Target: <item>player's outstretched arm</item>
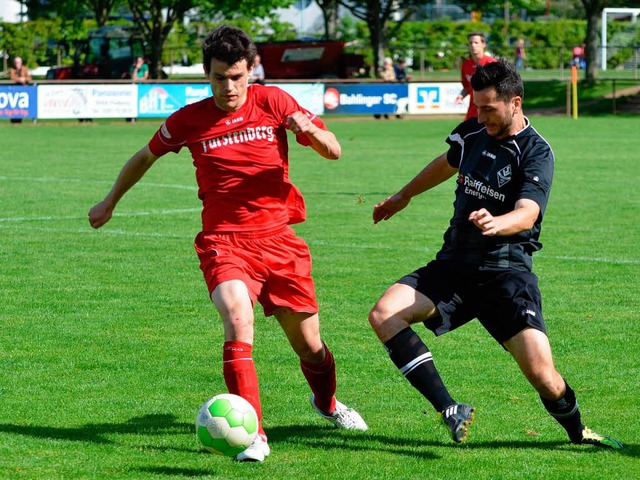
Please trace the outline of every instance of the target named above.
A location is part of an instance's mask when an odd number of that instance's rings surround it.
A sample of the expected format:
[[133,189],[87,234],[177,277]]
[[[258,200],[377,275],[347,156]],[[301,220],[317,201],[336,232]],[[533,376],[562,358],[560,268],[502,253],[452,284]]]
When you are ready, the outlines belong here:
[[287,118],[287,124],[290,130],[296,135],[305,134],[311,142],[311,147],[318,153],[325,158],[332,160],[336,160],[340,158],[341,154],[341,146],[336,137],[332,132],[320,128],[313,123],[305,113],[301,112],[296,112]]
[[430,163],[404,187],[397,193],[374,206],[373,215],[374,224],[382,220],[387,220],[407,206],[412,198],[430,189],[447,180],[457,172],[457,169],[451,167],[447,160],[447,154],[443,153],[437,157]]
[[114,209],[121,198],[130,188],[134,186],[159,157],[152,154],[147,145],[131,157],[129,161],[124,165],[117,178],[112,188],[105,198],[105,199],[93,206],[89,212],[89,223],[94,228],[99,228],[110,220]]

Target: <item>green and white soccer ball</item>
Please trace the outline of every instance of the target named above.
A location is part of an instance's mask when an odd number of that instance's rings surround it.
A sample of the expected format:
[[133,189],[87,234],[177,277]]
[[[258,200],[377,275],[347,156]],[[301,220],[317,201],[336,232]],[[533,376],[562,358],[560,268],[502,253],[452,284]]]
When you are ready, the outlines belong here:
[[255,410],[249,402],[242,397],[232,394],[221,394],[211,398],[203,404],[197,414],[195,423],[197,438],[204,448],[211,452],[231,456],[235,456],[243,451],[253,443],[258,433],[258,418]]

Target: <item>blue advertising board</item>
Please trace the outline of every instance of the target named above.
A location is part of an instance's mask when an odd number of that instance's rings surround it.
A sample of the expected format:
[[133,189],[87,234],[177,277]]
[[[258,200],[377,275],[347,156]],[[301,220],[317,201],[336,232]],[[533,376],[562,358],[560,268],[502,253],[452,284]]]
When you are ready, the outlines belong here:
[[197,84],[138,84],[138,117],[147,118],[167,117],[180,108],[186,105],[199,101],[212,95],[210,84],[201,83]]
[[3,85],[0,88],[0,119],[12,119],[37,118],[37,87],[33,86]]
[[403,114],[408,112],[408,85],[404,83],[392,84],[382,83],[380,84],[344,84],[326,85],[324,95],[325,114]]

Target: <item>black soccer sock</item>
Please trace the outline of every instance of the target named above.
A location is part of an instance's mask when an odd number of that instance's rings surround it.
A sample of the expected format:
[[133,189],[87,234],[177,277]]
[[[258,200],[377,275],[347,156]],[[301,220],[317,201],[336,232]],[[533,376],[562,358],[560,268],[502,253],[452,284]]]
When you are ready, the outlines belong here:
[[574,392],[565,380],[566,393],[559,400],[548,400],[540,397],[543,404],[552,417],[567,431],[570,439],[573,443],[579,443],[582,439],[582,431],[584,427],[581,421],[581,416],[578,403]]
[[411,384],[415,388],[429,401],[438,412],[455,403],[445,386],[434,364],[431,352],[416,333],[409,326],[384,343],[384,345],[392,361]]

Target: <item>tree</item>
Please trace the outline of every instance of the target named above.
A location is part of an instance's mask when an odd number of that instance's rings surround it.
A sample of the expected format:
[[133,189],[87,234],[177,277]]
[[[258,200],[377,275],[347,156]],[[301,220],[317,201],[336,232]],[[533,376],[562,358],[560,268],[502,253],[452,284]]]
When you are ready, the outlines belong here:
[[109,19],[110,14],[117,5],[124,3],[124,0],[49,0],[45,1],[41,0],[21,0],[21,2],[26,8],[30,19],[46,18],[50,19],[57,18],[61,18],[65,20],[79,21],[87,16],[92,15],[95,19],[98,27],[105,26]]
[[316,0],[316,2],[321,9],[323,13],[325,32],[325,38],[333,40],[337,39],[339,17],[338,19],[339,5],[338,0]]
[[597,64],[596,60],[598,52],[598,31],[600,23],[600,17],[604,8],[605,8],[608,0],[581,0],[585,9],[587,22],[587,28],[585,42],[585,57],[587,64],[585,79],[588,83],[595,81],[597,69]]
[[144,37],[149,49],[149,64],[152,79],[162,77],[162,55],[165,42],[177,21],[183,21],[187,12],[193,9],[201,10],[205,14],[210,11],[209,17],[220,15],[230,18],[243,15],[258,18],[266,17],[273,9],[291,4],[294,0],[228,0],[127,0],[127,3],[133,14],[133,21]]
[[[399,30],[404,22],[416,12],[418,8],[427,4],[430,0],[338,0],[339,4],[348,9],[355,17],[365,21],[369,30],[370,38],[370,44],[373,51],[374,65],[380,66],[385,55],[385,50],[388,45],[388,39],[394,36]],[[391,20],[395,21],[391,27]]]
[[94,14],[98,27],[101,27],[106,25],[109,19],[111,13],[115,7],[123,2],[123,0],[79,0],[79,3],[90,9]]

